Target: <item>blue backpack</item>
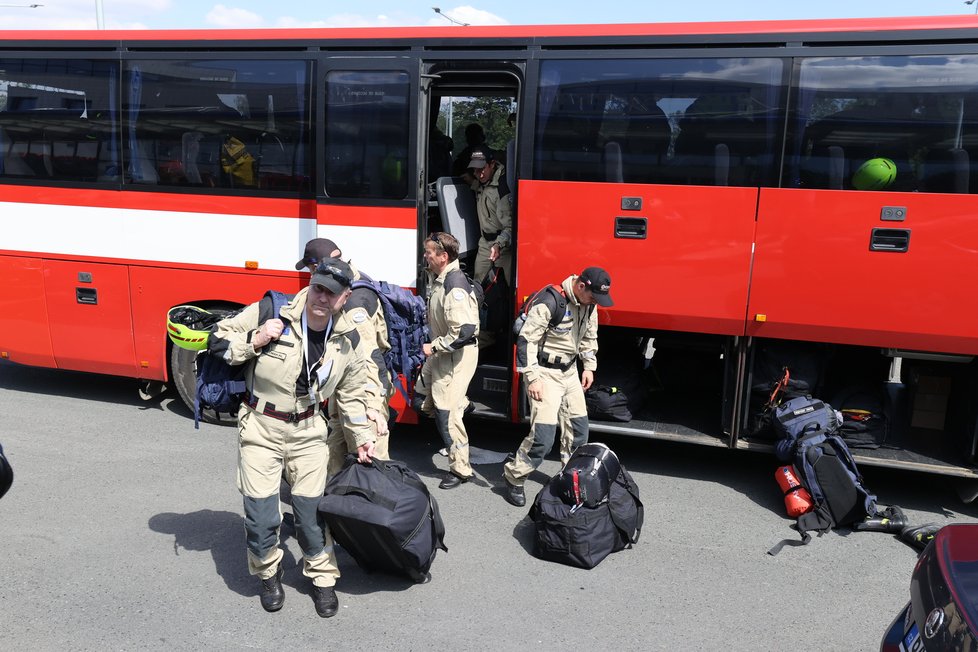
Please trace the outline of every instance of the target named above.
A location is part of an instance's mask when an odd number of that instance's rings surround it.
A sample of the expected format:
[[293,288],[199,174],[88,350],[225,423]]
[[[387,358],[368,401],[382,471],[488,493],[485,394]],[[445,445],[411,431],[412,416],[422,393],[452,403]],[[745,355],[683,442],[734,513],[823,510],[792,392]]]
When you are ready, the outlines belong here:
[[792,398],[775,407],[772,416],[772,427],[778,438],[775,448],[778,459],[783,462],[791,462],[795,454],[797,442],[803,435],[813,432],[821,432],[827,434],[835,434],[841,423],[839,416],[832,406],[818,399],[807,395]]
[[[353,282],[352,288],[368,288],[375,292],[380,300],[388,330],[388,337],[391,347],[384,355],[385,364],[391,376],[392,383],[399,389],[407,404],[411,405],[410,391],[425,359],[423,346],[429,339],[429,330],[426,317],[427,306],[423,298],[399,286],[385,282],[361,279]],[[399,380],[402,374],[407,386]]]
[[[236,414],[246,389],[245,376],[250,364],[230,365],[221,357],[204,350],[196,357],[196,389],[194,405],[194,423],[197,430],[204,409],[212,410],[217,413]],[[272,318],[278,317],[280,309],[289,303],[293,296],[269,289],[259,303],[259,325]],[[287,324],[282,334],[286,334],[290,331]]]
[[837,435],[821,430],[814,430],[803,435],[797,440],[794,462],[800,481],[812,496],[814,509],[798,517],[796,528],[802,537],[801,541],[783,541],[770,550],[768,554],[775,555],[785,544],[806,545],[811,539],[810,531],[818,531],[819,536],[834,527],[849,526],[877,514],[876,496],[868,490],[845,442]]

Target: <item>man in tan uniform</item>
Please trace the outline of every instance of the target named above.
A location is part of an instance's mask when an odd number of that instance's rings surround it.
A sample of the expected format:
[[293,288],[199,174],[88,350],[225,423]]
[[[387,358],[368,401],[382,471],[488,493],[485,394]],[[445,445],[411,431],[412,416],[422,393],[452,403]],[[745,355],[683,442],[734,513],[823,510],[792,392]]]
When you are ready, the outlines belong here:
[[[507,184],[504,166],[496,160],[494,153],[488,146],[473,147],[469,168],[475,178],[472,187],[476,195],[476,204],[481,233],[474,268],[474,279],[480,283],[493,264],[503,272],[507,283],[513,284],[512,196]],[[482,332],[479,339],[480,348],[491,346],[495,340],[495,333]]]
[[[380,300],[375,291],[365,287],[354,288],[342,308],[343,313],[356,329],[360,337],[360,352],[366,363],[369,380],[368,407],[385,416],[389,414],[389,402],[395,390],[383,356],[391,347],[388,338],[387,324]],[[329,451],[328,478],[340,470],[348,453],[355,453],[357,448],[355,434],[346,428],[339,412],[338,402],[330,402],[328,410],[329,415],[327,444]],[[329,258],[342,258],[342,251],[331,239],[317,238],[306,243],[303,258],[296,263],[296,270],[306,267],[313,274],[319,261]],[[389,459],[389,434],[378,434],[373,458]],[[348,262],[353,273],[353,281],[372,279]]]
[[428,319],[432,342],[424,344],[424,352],[427,357],[416,387],[417,392],[425,395],[423,410],[433,414],[439,433],[444,441],[451,441],[448,453],[450,471],[438,486],[443,489],[454,488],[469,480],[474,473],[469,463],[468,439],[463,420],[464,412],[469,403],[466,394],[478,363],[478,348],[479,318],[477,300],[471,285],[458,265],[458,240],[446,233],[434,232],[425,241],[424,257],[429,275],[428,292]]
[[[560,292],[544,289],[535,296],[517,340],[517,370],[521,373],[530,399],[531,417],[530,432],[518,448],[513,459],[504,465],[505,497],[512,505],[525,506],[524,482],[527,476],[540,465],[554,443],[558,420],[574,434],[571,451],[586,443],[588,438],[588,421],[584,393],[592,384],[596,368],[597,336],[598,321],[594,305],[611,306],[610,290],[611,280],[606,271],[597,267],[588,267],[580,275],[567,277],[560,286]],[[583,373],[578,377],[578,359],[583,364]],[[551,328],[552,319],[558,322]],[[562,318],[555,320],[562,310]]]
[[386,417],[368,408],[369,380],[364,360],[358,350],[359,335],[341,311],[350,294],[352,269],[335,257],[320,262],[306,287],[275,315],[267,298],[220,322],[208,342],[208,351],[225,359],[230,364],[251,364],[246,376],[247,392],[238,413],[239,443],[237,482],[244,504],[249,572],[261,579],[260,600],[266,611],[278,611],[285,601],[281,583],[283,550],[278,546],[281,517],[279,490],[283,472],[292,489],[292,503],[297,538],[303,552],[303,573],[313,581],[316,612],[323,617],[335,615],[339,604],[333,587],[340,575],[334,559],[332,538],[316,511],[326,483],[327,455],[325,402],[338,403],[345,427],[355,435],[359,462],[367,462],[372,458],[378,433],[387,433]]

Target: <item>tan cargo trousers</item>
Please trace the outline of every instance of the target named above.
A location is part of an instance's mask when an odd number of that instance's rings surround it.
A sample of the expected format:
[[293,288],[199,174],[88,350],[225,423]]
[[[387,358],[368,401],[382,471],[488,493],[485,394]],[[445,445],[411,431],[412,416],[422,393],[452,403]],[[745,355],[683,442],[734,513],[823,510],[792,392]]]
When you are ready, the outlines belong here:
[[323,519],[318,512],[318,505],[325,489],[328,454],[326,439],[327,425],[325,415],[318,413],[298,423],[291,423],[274,419],[242,405],[238,415],[239,439],[237,485],[243,496],[249,572],[265,580],[276,574],[284,553],[279,544],[279,533],[282,517],[279,492],[283,474],[292,488],[292,505],[297,539],[303,552],[303,574],[311,579],[314,585],[323,587],[334,586],[340,575],[333,553],[333,541]]
[[463,478],[469,478],[474,474],[469,462],[469,443],[463,420],[464,409],[468,405],[467,392],[478,362],[478,348],[472,344],[452,352],[436,352],[425,361],[416,388],[417,393],[427,395],[422,409],[434,417],[438,431],[447,447],[451,473]]
[[565,462],[575,449],[588,441],[588,420],[583,388],[575,365],[566,371],[554,369],[542,369],[539,376],[543,386],[543,400],[530,400],[531,416],[530,431],[519,447],[513,459],[504,465],[504,474],[509,484],[522,485],[528,475],[540,465],[553,446],[559,421],[561,425],[561,463]]

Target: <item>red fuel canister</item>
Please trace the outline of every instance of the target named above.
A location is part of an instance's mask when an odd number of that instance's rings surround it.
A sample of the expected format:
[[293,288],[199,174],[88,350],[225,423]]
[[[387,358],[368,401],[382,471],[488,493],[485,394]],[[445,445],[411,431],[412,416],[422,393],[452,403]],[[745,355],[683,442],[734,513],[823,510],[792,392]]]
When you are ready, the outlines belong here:
[[777,469],[775,477],[784,494],[785,507],[789,516],[795,518],[813,509],[813,502],[810,494],[798,481],[793,466],[784,466]]

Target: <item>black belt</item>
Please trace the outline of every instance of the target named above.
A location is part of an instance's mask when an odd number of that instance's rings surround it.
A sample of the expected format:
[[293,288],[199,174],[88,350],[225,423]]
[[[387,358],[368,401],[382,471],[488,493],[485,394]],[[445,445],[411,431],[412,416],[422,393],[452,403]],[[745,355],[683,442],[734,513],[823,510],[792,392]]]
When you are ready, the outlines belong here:
[[[301,421],[315,415],[318,407],[321,411],[325,411],[328,404],[328,399],[320,404],[314,404],[310,406],[305,410],[300,412],[283,412],[276,409],[275,405],[266,401],[261,414],[285,422],[297,424]],[[259,398],[247,391],[244,397],[245,403],[251,408],[257,410]]]
[[489,233],[482,231],[481,234],[484,239],[488,241],[494,241],[502,233],[500,232]]
[[577,361],[576,356],[564,365],[558,362],[550,362],[542,359],[537,361],[539,365],[546,368],[555,369],[565,372],[575,365]]

